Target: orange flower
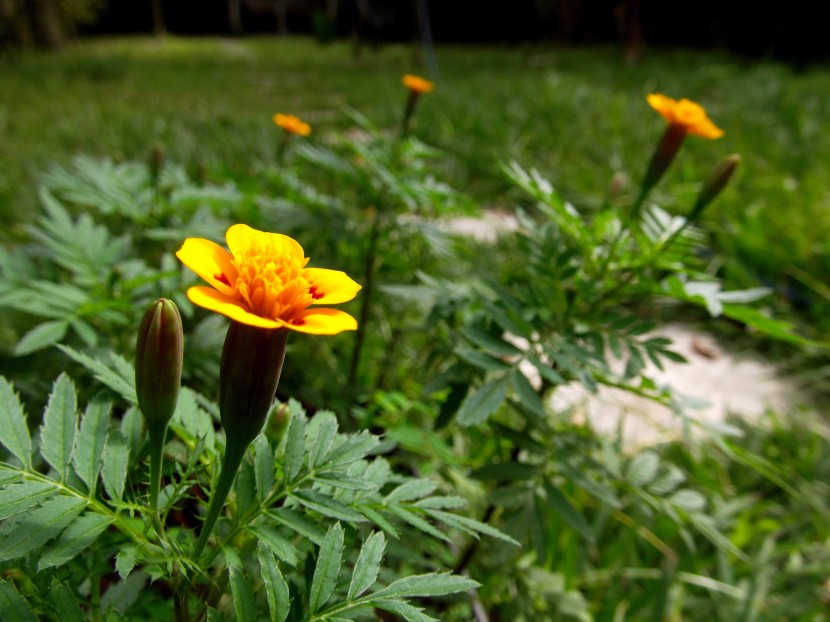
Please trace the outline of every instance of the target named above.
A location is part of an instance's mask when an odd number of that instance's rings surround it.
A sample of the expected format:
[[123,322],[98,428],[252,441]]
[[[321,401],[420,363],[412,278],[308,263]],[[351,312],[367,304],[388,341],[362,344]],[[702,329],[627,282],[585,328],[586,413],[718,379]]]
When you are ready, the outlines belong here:
[[311,334],[333,334],[357,328],[356,320],[345,312],[334,309],[311,307],[320,304],[336,304],[351,301],[362,287],[343,272],[319,268],[306,268],[308,261],[300,244],[286,235],[262,232],[238,223],[227,230],[226,239],[230,253],[215,243],[202,238],[187,238],[176,256],[211,286],[192,286],[186,294],[194,304],[222,314],[239,323],[266,329],[285,328]]
[[434,88],[434,83],[423,78],[409,74],[403,76],[402,83],[411,91],[419,94],[431,92]]
[[299,135],[304,137],[309,135],[311,132],[311,126],[295,116],[280,113],[276,113],[273,117],[273,123],[287,132],[287,133]]
[[718,139],[725,133],[709,119],[704,108],[698,104],[688,99],[675,100],[664,95],[655,93],[647,95],[647,101],[670,125],[682,128],[686,134],[693,134],[708,139]]

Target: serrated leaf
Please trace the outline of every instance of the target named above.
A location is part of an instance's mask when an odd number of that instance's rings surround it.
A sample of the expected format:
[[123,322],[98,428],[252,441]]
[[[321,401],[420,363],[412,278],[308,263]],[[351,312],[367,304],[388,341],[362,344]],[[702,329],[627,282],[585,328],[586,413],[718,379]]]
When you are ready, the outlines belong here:
[[346,465],[361,459],[367,456],[379,446],[380,442],[378,437],[369,433],[367,430],[360,433],[351,435],[347,439],[334,449],[330,453],[327,458],[326,468],[331,468]]
[[17,622],[39,622],[25,598],[18,591],[13,583],[4,579],[0,579],[0,620],[5,620]]
[[265,587],[271,622],[286,622],[290,609],[290,595],[288,586],[280,571],[273,554],[261,540],[257,548],[257,554],[260,564],[262,580]]
[[305,490],[292,493],[291,497],[295,499],[308,508],[335,519],[350,522],[360,522],[364,521],[364,517],[359,513],[351,508],[340,502],[314,491]]
[[41,443],[40,452],[48,463],[59,473],[61,482],[67,478],[67,468],[70,462],[74,442],[76,427],[76,395],[74,385],[66,374],[61,374],[55,382],[48,403],[44,412],[44,422],[41,428]]
[[440,622],[439,620],[423,613],[423,609],[415,607],[405,601],[394,599],[374,600],[368,603],[373,606],[398,615],[409,622]]
[[634,457],[629,464],[625,474],[627,480],[633,487],[641,487],[646,485],[653,481],[657,475],[660,463],[659,458],[655,452],[647,450]]
[[376,580],[380,570],[380,565],[384,555],[386,546],[386,539],[382,532],[374,532],[364,542],[353,570],[347,596],[347,600],[351,601],[361,595],[373,585]]
[[57,615],[57,619],[61,622],[83,622],[84,618],[79,602],[72,590],[64,583],[59,582],[54,576],[49,590],[50,602]]
[[366,506],[361,506],[360,509],[361,513],[370,521],[380,528],[386,533],[396,540],[400,538],[400,535],[397,529],[381,514],[370,507]]
[[478,534],[486,535],[503,541],[516,546],[522,546],[518,541],[487,524],[477,520],[464,516],[453,514],[440,510],[432,509],[428,509],[427,513],[434,518],[448,525],[478,538]]
[[457,414],[458,423],[465,426],[470,426],[482,423],[498,410],[505,399],[507,387],[510,381],[509,374],[483,385],[477,390],[466,397],[462,403]]
[[52,320],[39,324],[25,334],[16,345],[14,351],[14,356],[24,356],[53,345],[65,337],[69,327],[69,322],[66,320]]
[[264,434],[260,434],[254,442],[254,470],[257,493],[257,497],[260,502],[264,502],[268,496],[274,485],[275,479],[275,467],[273,451],[267,438]]
[[486,371],[503,371],[511,368],[511,365],[478,350],[466,347],[459,347],[454,350],[455,354],[464,361],[477,368]]
[[67,562],[92,544],[98,536],[102,532],[112,523],[112,519],[99,514],[87,513],[76,520],[62,531],[61,535],[41,554],[38,564],[39,571],[52,566],[59,566]]
[[324,485],[347,490],[360,491],[365,491],[374,490],[378,487],[374,483],[363,479],[355,478],[343,475],[334,475],[330,476],[317,476],[313,477],[313,481]]
[[12,530],[0,544],[0,562],[21,557],[39,548],[49,540],[55,537],[73,521],[81,512],[86,505],[86,500],[65,496],[59,496],[45,502]]
[[322,544],[325,534],[319,527],[303,514],[286,508],[278,508],[265,514],[269,517],[291,529],[309,540],[319,547]]
[[494,336],[472,327],[465,327],[461,332],[464,337],[475,344],[499,356],[518,356],[523,354],[522,350],[498,337]]
[[386,496],[384,502],[387,503],[398,503],[404,501],[408,501],[422,498],[432,493],[437,487],[437,483],[429,479],[415,479],[406,482],[397,487]]
[[306,419],[299,405],[296,401],[290,400],[289,405],[291,416],[286,437],[285,454],[284,458],[285,462],[284,470],[286,483],[292,482],[298,475],[302,467],[303,460],[305,449],[305,435]]
[[123,495],[129,462],[129,448],[123,434],[118,430],[114,430],[109,434],[104,448],[101,475],[105,490],[112,499],[120,500]]
[[463,592],[478,588],[480,584],[466,577],[444,573],[431,573],[420,575],[415,575],[398,579],[385,588],[374,593],[373,600],[380,598],[425,597],[441,596]]
[[296,549],[292,543],[283,537],[274,530],[264,525],[252,525],[247,529],[257,536],[260,542],[267,546],[276,556],[286,563],[292,566],[297,566],[297,561]]
[[325,604],[334,592],[341,565],[344,540],[344,532],[339,523],[335,523],[328,530],[320,549],[310,588],[308,608],[310,613],[315,613]]
[[242,567],[235,565],[229,565],[229,577],[234,610],[237,622],[256,622],[257,618],[256,611],[256,605],[251,587],[250,582],[246,576]]
[[445,534],[436,528],[421,516],[404,507],[394,504],[387,507],[390,512],[415,528],[438,539],[446,542],[450,542],[450,538]]
[[237,511],[241,514],[245,513],[256,504],[256,489],[254,471],[253,467],[249,461],[245,460],[241,464],[236,476],[234,487],[236,494]]
[[513,388],[520,400],[523,407],[539,417],[545,417],[545,409],[539,395],[522,372],[517,369],[512,374],[512,382]]
[[132,377],[125,376],[113,370],[113,365],[104,361],[90,357],[67,346],[59,345],[58,348],[78,363],[82,365],[92,372],[95,378],[120,395],[130,404],[137,404],[137,399],[134,384],[134,373]]
[[72,458],[75,471],[82,481],[86,484],[90,494],[94,494],[106,442],[111,405],[110,403],[102,400],[93,400],[88,405],[82,418],[74,452]]
[[57,492],[57,488],[52,484],[40,482],[23,482],[0,489],[0,520],[4,520],[28,509],[39,503]]
[[325,459],[337,434],[338,425],[337,420],[333,413],[324,411],[316,413],[308,427],[307,434],[307,442],[308,464],[309,468],[312,469],[322,463]]
[[135,567],[138,561],[138,555],[139,551],[137,546],[132,544],[127,544],[127,545],[120,547],[116,555],[115,567],[122,580],[126,579]]
[[30,466],[31,446],[31,440],[23,408],[13,387],[5,378],[0,377],[0,430],[4,431],[0,437],[0,443],[4,446],[26,467]]
[[556,487],[549,481],[544,481],[544,488],[548,503],[553,510],[556,511],[563,520],[586,539],[590,542],[594,542],[595,537],[590,525],[583,515],[577,510],[566,496]]

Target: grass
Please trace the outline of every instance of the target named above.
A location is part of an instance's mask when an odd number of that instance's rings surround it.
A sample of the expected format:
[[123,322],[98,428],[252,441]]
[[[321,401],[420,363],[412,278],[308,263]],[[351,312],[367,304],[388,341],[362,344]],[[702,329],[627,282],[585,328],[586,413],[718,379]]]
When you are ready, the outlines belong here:
[[[751,286],[760,281],[777,288],[779,295],[814,309],[813,323],[824,332],[825,289],[820,278],[830,270],[830,213],[827,209],[830,153],[830,74],[821,67],[797,74],[781,64],[743,61],[716,53],[650,50],[641,64],[626,68],[615,48],[558,49],[550,48],[440,47],[438,89],[425,98],[417,120],[419,135],[447,151],[446,174],[456,187],[469,191],[485,206],[515,205],[498,165],[513,158],[543,170],[576,205],[598,206],[613,174],[620,171],[629,181],[628,190],[633,194],[663,123],[645,104],[645,94],[654,91],[699,100],[727,135],[716,143],[692,138],[653,198],[672,209],[686,210],[693,200],[700,181],[721,156],[737,151],[744,159],[738,179],[706,215],[725,257],[725,269],[734,285]],[[269,117],[278,110],[297,114],[313,124],[316,139],[351,126],[342,106],[354,107],[383,127],[397,124],[405,96],[399,77],[406,71],[425,73],[410,47],[390,45],[354,61],[347,43],[321,46],[308,39],[167,39],[136,38],[83,41],[56,56],[27,52],[0,58],[0,156],[0,215],[8,222],[21,222],[36,209],[36,178],[51,162],[64,163],[74,154],[86,153],[124,159],[147,159],[156,144],[196,175],[255,184],[260,163],[274,159],[276,134]]]

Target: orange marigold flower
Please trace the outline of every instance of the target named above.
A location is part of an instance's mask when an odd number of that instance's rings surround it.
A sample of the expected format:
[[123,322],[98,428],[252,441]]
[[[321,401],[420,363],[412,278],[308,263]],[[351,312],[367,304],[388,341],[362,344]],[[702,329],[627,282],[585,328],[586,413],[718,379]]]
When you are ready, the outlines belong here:
[[362,287],[343,272],[319,268],[307,268],[308,259],[299,243],[285,235],[258,231],[246,225],[238,224],[227,229],[226,240],[230,253],[212,241],[199,238],[187,238],[176,256],[211,286],[190,287],[186,295],[194,304],[222,314],[239,323],[266,329],[285,328],[311,334],[333,334],[357,328],[356,320],[345,312],[335,309],[312,307],[321,304],[336,304],[351,301]]
[[402,83],[411,91],[419,94],[431,92],[434,88],[434,83],[421,77],[409,74],[403,76]]
[[708,139],[718,139],[725,133],[709,119],[704,108],[695,102],[687,99],[675,100],[661,94],[654,93],[647,96],[648,103],[671,125],[681,127],[688,134],[693,134]]
[[286,131],[286,132],[302,136],[308,136],[311,132],[311,126],[295,116],[280,113],[276,113],[273,117],[274,124]]

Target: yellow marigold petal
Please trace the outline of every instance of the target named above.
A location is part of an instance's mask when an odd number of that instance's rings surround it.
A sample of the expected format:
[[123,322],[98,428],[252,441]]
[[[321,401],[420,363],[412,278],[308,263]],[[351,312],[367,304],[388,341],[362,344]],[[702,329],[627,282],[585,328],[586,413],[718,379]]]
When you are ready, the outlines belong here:
[[718,139],[725,133],[710,120],[705,110],[700,104],[687,99],[675,100],[661,94],[654,93],[647,96],[647,101],[669,124],[682,127],[687,134],[693,134],[708,139]]
[[418,93],[427,93],[434,90],[434,83],[421,77],[410,74],[403,75],[402,83],[411,90]]
[[190,287],[187,292],[187,296],[193,304],[224,315],[237,322],[260,328],[278,328],[286,325],[286,323],[258,316],[249,312],[241,301],[208,287]]
[[345,272],[320,268],[305,268],[304,275],[313,288],[312,296],[314,300],[313,304],[336,304],[351,301],[362,287],[349,277]]
[[312,308],[304,311],[292,320],[283,324],[287,328],[303,333],[323,335],[330,335],[357,328],[357,321],[350,315],[337,309],[321,308]]
[[655,93],[647,95],[647,101],[651,107],[667,120],[670,123],[674,122],[674,108],[677,103],[675,100],[659,93]]
[[237,277],[237,270],[232,261],[231,255],[224,249],[210,240],[199,238],[187,238],[176,254],[180,261],[223,294],[231,295],[234,291],[231,287]]
[[301,260],[304,258],[304,252],[300,244],[288,236],[280,234],[259,231],[243,224],[237,224],[230,227],[226,233],[226,240],[229,248],[234,257],[242,256],[246,250],[252,247],[270,248],[275,255],[286,254]]
[[308,136],[311,132],[311,126],[295,116],[281,113],[274,114],[272,119],[274,124],[288,132],[302,136]]

